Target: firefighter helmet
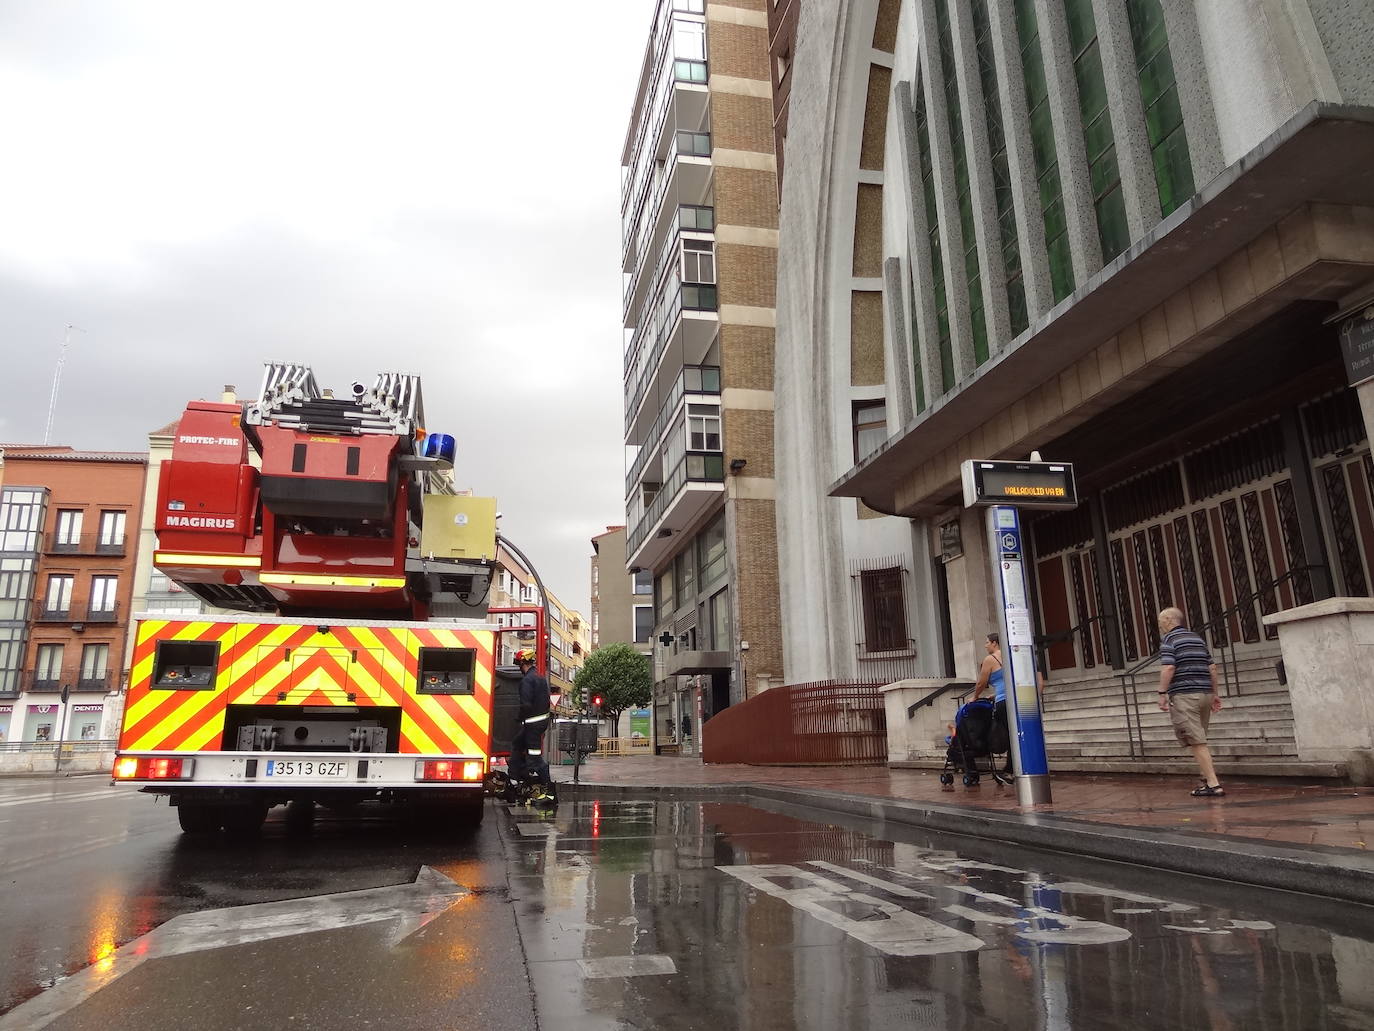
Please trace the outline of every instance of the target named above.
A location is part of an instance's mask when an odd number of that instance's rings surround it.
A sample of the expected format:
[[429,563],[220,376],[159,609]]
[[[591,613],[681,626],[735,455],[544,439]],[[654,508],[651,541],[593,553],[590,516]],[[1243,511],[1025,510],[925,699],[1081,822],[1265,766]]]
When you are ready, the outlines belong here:
[[535,652],[531,649],[525,648],[517,651],[514,658],[517,664],[527,664],[536,665]]

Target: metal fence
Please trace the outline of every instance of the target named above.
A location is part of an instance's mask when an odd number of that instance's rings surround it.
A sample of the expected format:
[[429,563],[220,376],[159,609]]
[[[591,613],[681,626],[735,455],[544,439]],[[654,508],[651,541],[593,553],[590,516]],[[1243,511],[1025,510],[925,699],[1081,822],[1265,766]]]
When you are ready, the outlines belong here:
[[0,753],[53,752],[60,746],[64,755],[70,754],[114,751],[117,746],[117,739],[100,740],[66,740],[59,742],[52,740],[22,741],[0,742]]
[[713,715],[701,728],[704,761],[710,763],[741,763],[759,765],[886,764],[888,751],[885,712],[880,689],[886,682],[827,681],[773,688]]

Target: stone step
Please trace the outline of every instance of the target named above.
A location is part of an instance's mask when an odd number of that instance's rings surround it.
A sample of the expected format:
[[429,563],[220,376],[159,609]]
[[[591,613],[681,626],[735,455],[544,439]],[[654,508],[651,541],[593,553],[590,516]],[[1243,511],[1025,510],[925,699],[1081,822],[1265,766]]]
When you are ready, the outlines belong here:
[[[1076,772],[1087,773],[1197,776],[1197,769],[1190,756],[1174,758],[1150,758],[1146,759],[1114,758],[1087,759],[1066,757],[1060,758],[1051,757],[1051,776],[1057,772]],[[1224,777],[1245,777],[1306,778],[1346,781],[1349,775],[1344,763],[1303,761],[1284,759],[1222,759],[1217,762],[1218,772]],[[890,763],[891,768],[924,769],[941,769],[944,764],[943,757]]]
[[[1297,759],[1296,745],[1292,744],[1271,743],[1261,744],[1248,742],[1244,743],[1213,743],[1210,748],[1214,757],[1292,759]],[[1047,755],[1053,758],[1083,758],[1128,757],[1132,754],[1128,744],[1122,742],[1114,743],[1089,744],[1076,748],[1047,744]],[[1165,745],[1147,742],[1141,750],[1146,758],[1155,757],[1168,758],[1187,753],[1176,743]]]
[[[1263,721],[1274,719],[1292,719],[1292,705],[1275,700],[1273,696],[1269,696],[1264,700],[1237,698],[1224,698],[1221,712],[1213,715],[1214,721],[1223,719],[1229,721],[1236,719]],[[1127,709],[1119,699],[1114,703],[1088,704],[1065,708],[1045,706],[1042,711],[1046,722],[1077,721],[1101,718],[1113,713],[1119,715]],[[1139,711],[1143,719],[1147,714],[1159,713],[1163,716],[1158,704],[1158,694],[1147,701],[1143,700],[1131,707],[1132,713]]]

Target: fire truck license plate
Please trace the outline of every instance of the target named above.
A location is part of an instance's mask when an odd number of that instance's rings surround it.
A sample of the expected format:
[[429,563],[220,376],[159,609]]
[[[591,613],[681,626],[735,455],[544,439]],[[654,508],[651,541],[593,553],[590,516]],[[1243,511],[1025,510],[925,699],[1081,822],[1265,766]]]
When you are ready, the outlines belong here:
[[266,767],[267,777],[327,778],[346,778],[348,764],[343,761],[325,761],[313,760],[299,761],[269,760]]

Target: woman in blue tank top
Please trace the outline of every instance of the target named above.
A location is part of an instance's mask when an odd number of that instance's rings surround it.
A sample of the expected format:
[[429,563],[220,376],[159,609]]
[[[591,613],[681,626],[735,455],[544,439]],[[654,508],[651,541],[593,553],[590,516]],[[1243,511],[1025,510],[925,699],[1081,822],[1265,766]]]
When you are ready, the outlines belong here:
[[978,679],[973,692],[973,698],[976,699],[983,695],[990,686],[993,690],[995,702],[1005,702],[1006,696],[1005,675],[1002,666],[1002,659],[999,634],[991,633],[987,635],[985,646],[986,655],[980,666]]

